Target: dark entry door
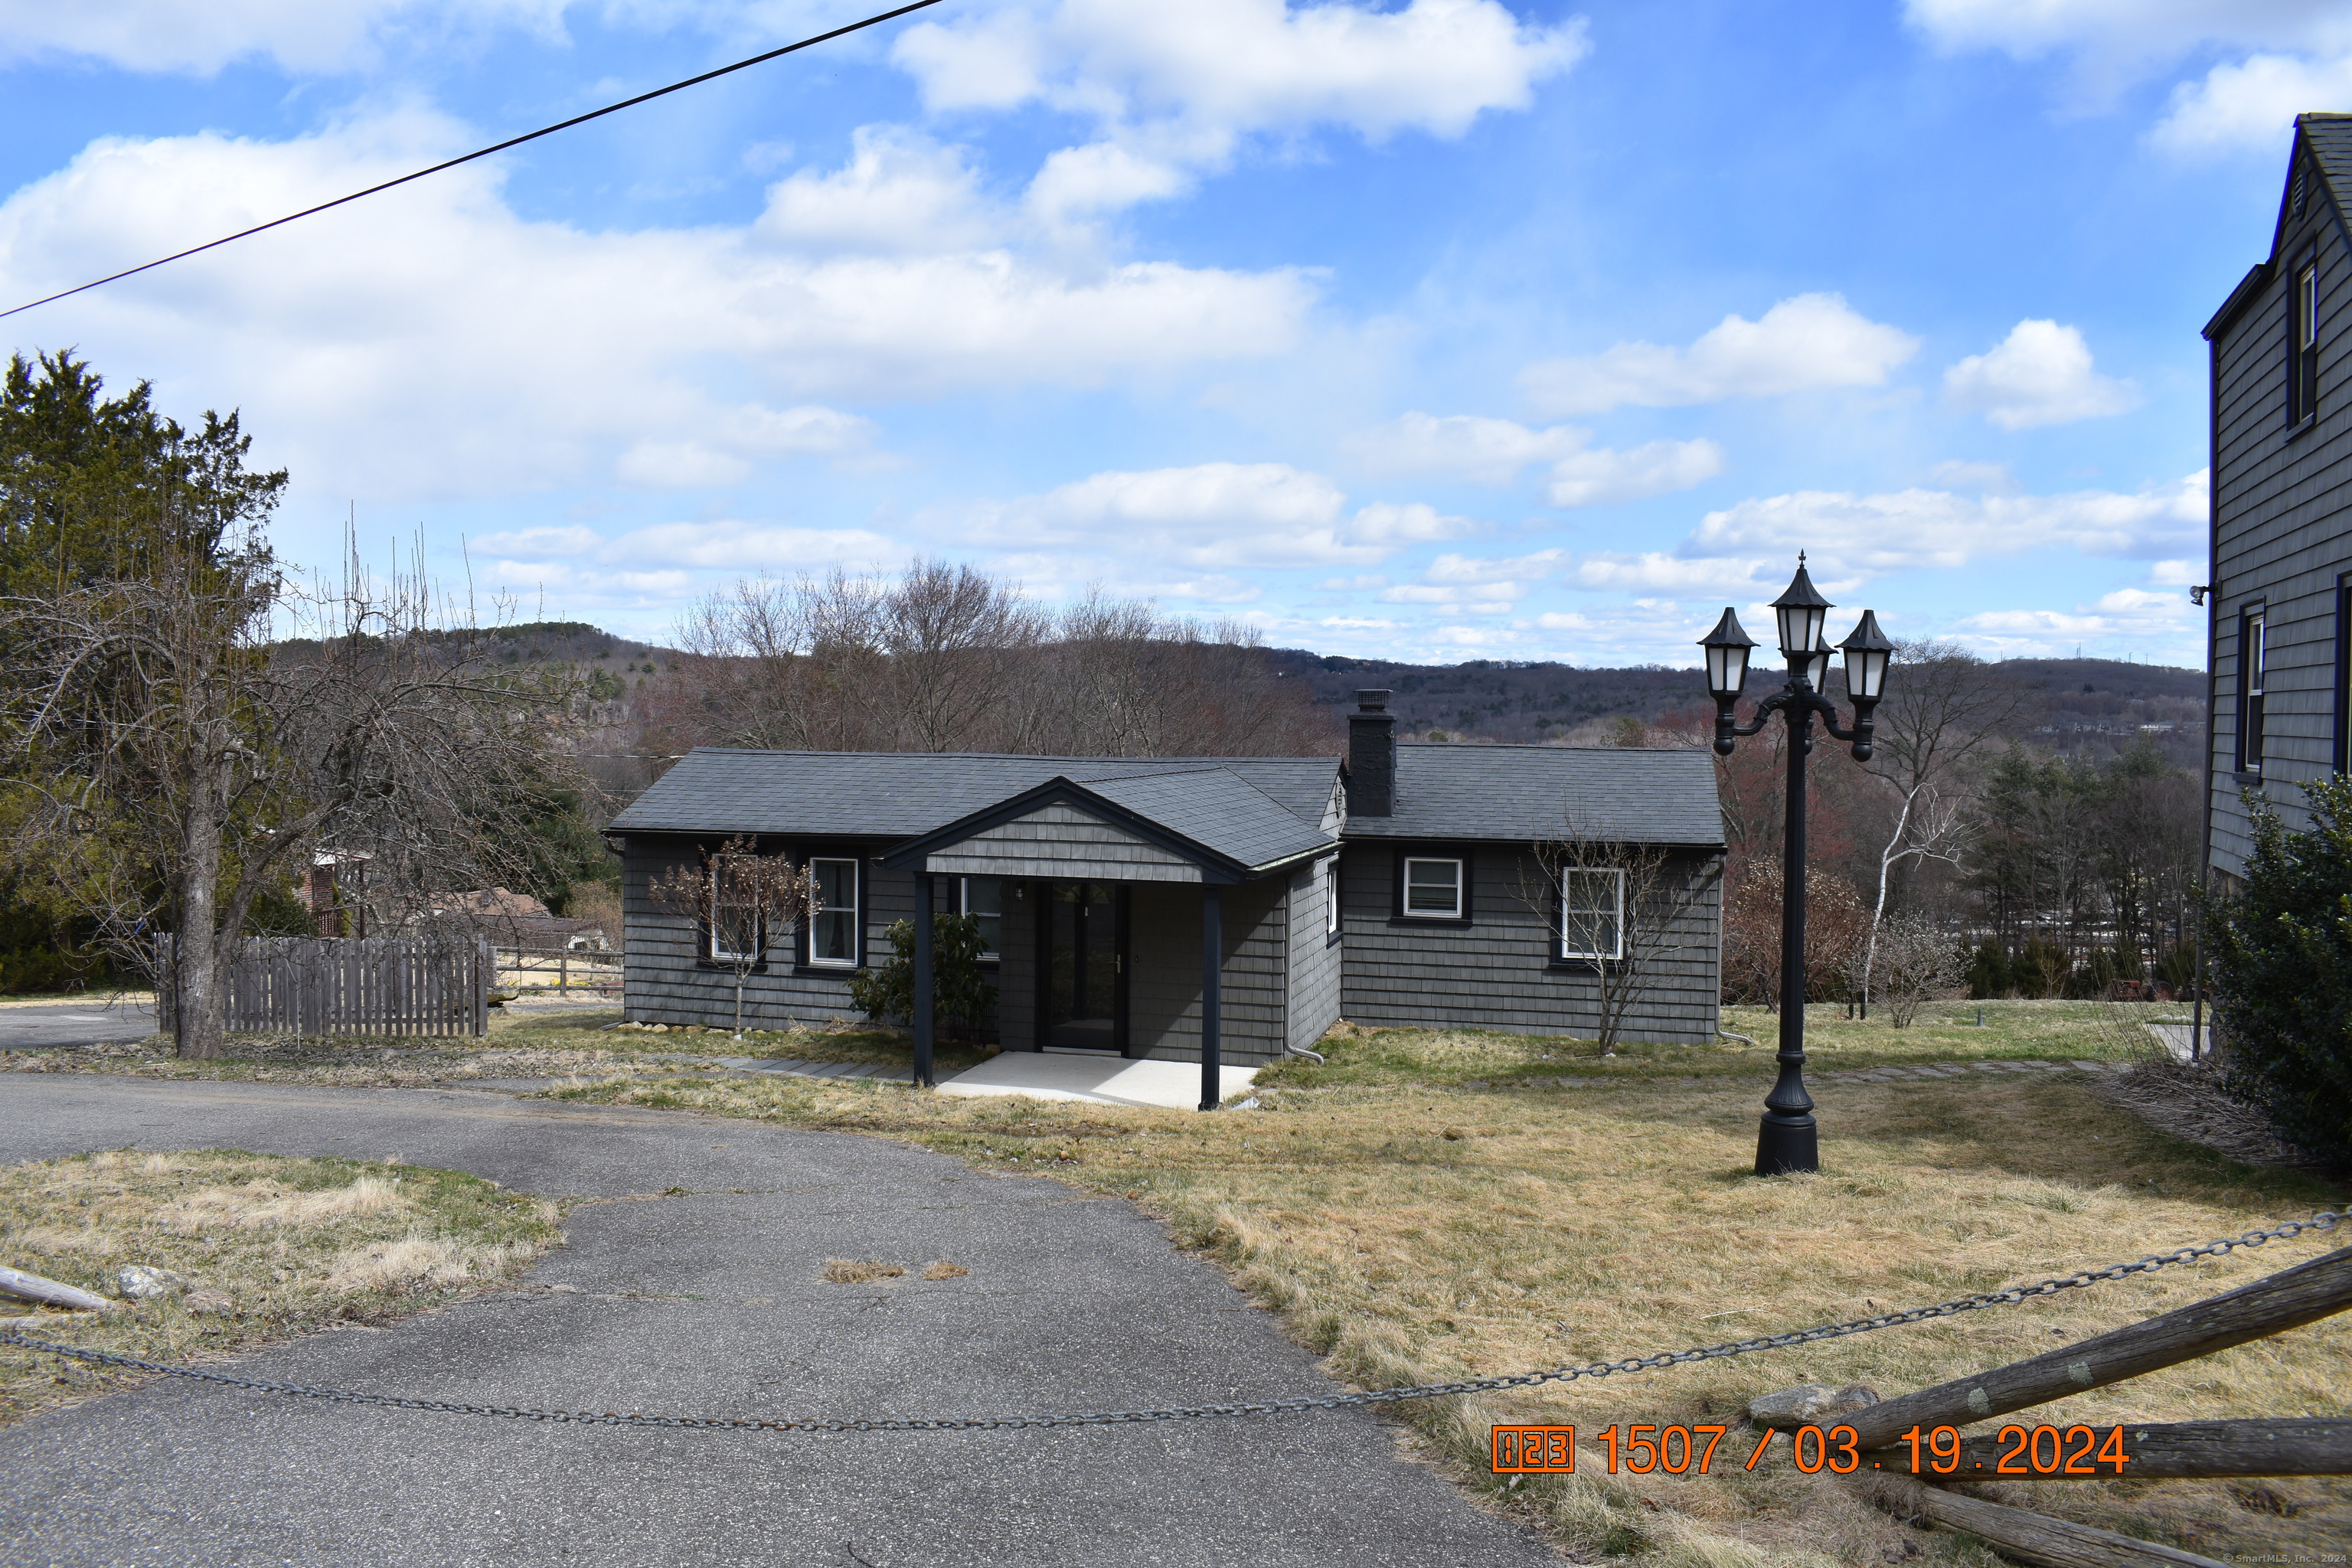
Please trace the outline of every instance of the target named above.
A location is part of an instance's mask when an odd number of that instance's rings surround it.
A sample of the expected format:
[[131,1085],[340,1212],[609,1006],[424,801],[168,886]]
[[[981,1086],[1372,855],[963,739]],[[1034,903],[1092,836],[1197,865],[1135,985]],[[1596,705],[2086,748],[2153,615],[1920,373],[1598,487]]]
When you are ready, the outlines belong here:
[[1048,882],[1043,905],[1045,964],[1041,964],[1043,1046],[1119,1052],[1126,1045],[1124,939],[1120,890],[1115,884],[1087,882]]

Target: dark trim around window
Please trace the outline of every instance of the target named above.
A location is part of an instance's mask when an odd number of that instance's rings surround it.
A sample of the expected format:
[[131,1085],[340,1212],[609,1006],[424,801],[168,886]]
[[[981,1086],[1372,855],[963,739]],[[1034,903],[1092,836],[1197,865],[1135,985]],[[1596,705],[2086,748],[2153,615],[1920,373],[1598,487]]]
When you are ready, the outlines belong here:
[[[1475,925],[1475,851],[1470,846],[1446,843],[1397,843],[1392,846],[1391,927],[1459,931]],[[1405,894],[1405,870],[1407,859],[1451,859],[1461,863],[1460,915],[1450,917],[1407,914]]]
[[2258,602],[2242,606],[2238,616],[2237,656],[2237,710],[2235,728],[2235,767],[2240,774],[2261,775],[2266,734],[2267,650],[2266,603]]
[[2334,595],[2334,669],[2332,689],[2331,772],[2339,775],[2352,772],[2352,757],[2347,757],[2347,751],[2352,751],[2352,572],[2336,575]]

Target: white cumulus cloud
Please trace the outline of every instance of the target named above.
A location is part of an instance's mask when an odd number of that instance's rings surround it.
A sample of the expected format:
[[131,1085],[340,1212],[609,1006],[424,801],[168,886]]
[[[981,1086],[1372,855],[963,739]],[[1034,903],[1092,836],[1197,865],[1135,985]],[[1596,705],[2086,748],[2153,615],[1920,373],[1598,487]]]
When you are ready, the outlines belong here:
[[2167,114],[2150,134],[2156,144],[2180,154],[2254,151],[2284,154],[2297,112],[2352,109],[2352,54],[2319,58],[2258,53],[2241,61],[2215,65],[2201,79],[2180,84],[2173,93]]
[[[1280,354],[1300,337],[1314,288],[1301,274],[1045,258],[1006,245],[968,248],[972,230],[945,220],[973,209],[952,158],[899,142],[865,138],[844,171],[780,181],[762,216],[748,225],[602,233],[520,217],[503,202],[496,165],[482,163],[83,297],[74,306],[74,341],[98,364],[137,364],[175,402],[241,406],[302,483],[385,500],[488,495],[574,481],[619,450],[635,483],[730,482],[744,464],[797,453],[845,455],[870,444],[872,432],[832,401],[911,398],[976,386],[1100,385],[1126,375]],[[467,127],[412,111],[275,143],[213,135],[100,141],[0,204],[0,295],[27,300],[428,162],[475,139]],[[813,402],[801,407],[713,405],[706,389],[732,376]]]
[[1945,397],[1953,406],[1982,414],[1992,423],[2011,431],[2123,413],[2139,405],[2138,392],[2130,383],[2104,376],[2095,372],[2092,354],[2079,330],[2050,320],[2020,321],[2001,343],[1985,353],[1964,358],[1945,371]]
[[1049,216],[1107,209],[1181,190],[1194,172],[1223,164],[1243,137],[1336,124],[1376,142],[1407,130],[1455,138],[1483,111],[1526,109],[1538,84],[1570,68],[1590,50],[1580,19],[1552,26],[1523,22],[1496,0],[1415,0],[1395,10],[1337,3],[1293,7],[1286,0],[1198,0],[1174,6],[1133,0],[1064,0],[1003,6],[966,19],[922,22],[908,29],[894,46],[891,58],[916,78],[933,111],[1007,110],[1035,100],[1098,126],[1097,141],[1054,155],[1041,173],[1032,200]]
[[1391,422],[1347,437],[1341,445],[1355,463],[1368,472],[1388,478],[1444,477],[1497,488],[1514,483],[1527,465],[1560,458],[1581,448],[1590,437],[1587,431],[1564,425],[1538,430],[1507,419],[1469,416],[1438,416],[1410,411]]
[[1612,504],[1691,488],[1723,471],[1726,456],[1717,443],[1703,438],[1686,441],[1657,440],[1622,451],[1601,448],[1578,453],[1557,462],[1545,492],[1547,500],[1555,507],[1572,508]]
[[499,28],[521,28],[549,38],[558,36],[568,0],[208,0],[198,5],[180,0],[87,0],[67,5],[42,4],[39,0],[0,0],[0,58],[62,56],[89,58],[136,71],[210,74],[236,60],[262,58],[297,73],[342,71],[370,63],[389,37],[401,36],[430,45]]
[[1462,537],[1478,525],[1421,504],[1373,503],[1347,513],[1345,494],[1330,479],[1279,463],[1214,462],[1181,468],[1099,473],[1037,496],[969,509],[929,513],[922,522],[940,536],[989,544],[1081,550],[1090,556],[1129,555],[1213,569],[1377,564],[1411,544]]
[[1742,397],[1765,397],[1824,387],[1880,385],[1919,348],[1918,338],[1856,313],[1838,293],[1811,293],[1783,300],[1753,322],[1734,313],[1684,349],[1640,342],[1620,343],[1597,355],[1547,360],[1528,365],[1520,374],[1521,390],[1539,410],[1556,415],[1594,414],[1623,405],[1677,406]]

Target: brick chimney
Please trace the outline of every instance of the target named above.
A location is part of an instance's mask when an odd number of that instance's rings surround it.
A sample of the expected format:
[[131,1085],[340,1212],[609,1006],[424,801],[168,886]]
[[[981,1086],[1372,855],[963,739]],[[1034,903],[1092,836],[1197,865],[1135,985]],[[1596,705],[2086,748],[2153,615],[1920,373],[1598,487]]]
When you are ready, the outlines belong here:
[[1387,710],[1389,689],[1360,689],[1356,694],[1360,709],[1349,716],[1348,810],[1353,816],[1385,817],[1393,814],[1395,769],[1395,717]]

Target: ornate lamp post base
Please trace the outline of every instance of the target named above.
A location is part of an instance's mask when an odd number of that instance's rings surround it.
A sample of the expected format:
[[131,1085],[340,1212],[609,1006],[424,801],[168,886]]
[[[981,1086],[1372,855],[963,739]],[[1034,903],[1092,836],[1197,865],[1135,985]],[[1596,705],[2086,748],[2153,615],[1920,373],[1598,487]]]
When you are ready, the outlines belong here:
[[1818,1129],[1814,1117],[1809,1113],[1789,1116],[1767,1111],[1760,1121],[1755,1174],[1762,1177],[1819,1171]]

